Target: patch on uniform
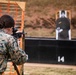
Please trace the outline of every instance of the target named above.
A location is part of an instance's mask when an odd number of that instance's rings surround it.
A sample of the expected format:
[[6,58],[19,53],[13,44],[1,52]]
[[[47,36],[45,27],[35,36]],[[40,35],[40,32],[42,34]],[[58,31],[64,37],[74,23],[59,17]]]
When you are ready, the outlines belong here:
[[57,24],[61,24],[62,22],[61,21]]

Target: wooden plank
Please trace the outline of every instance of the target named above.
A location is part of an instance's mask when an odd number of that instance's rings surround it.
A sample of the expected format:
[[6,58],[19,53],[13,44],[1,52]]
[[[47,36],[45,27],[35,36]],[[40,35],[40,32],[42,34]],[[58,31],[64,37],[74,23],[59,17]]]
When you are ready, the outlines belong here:
[[17,3],[24,12],[25,10],[25,8],[26,2],[14,1],[10,1],[4,0],[0,0],[0,3],[9,3],[7,2],[12,3]]

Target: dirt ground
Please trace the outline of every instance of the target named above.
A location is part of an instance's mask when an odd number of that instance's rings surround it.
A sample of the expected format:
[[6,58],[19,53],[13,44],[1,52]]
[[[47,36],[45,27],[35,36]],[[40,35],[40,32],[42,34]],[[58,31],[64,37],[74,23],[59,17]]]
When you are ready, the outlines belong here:
[[76,73],[76,66],[70,65],[64,65],[50,64],[45,64],[31,63],[26,63],[24,64],[24,68],[25,72],[24,70],[24,75],[75,75]]

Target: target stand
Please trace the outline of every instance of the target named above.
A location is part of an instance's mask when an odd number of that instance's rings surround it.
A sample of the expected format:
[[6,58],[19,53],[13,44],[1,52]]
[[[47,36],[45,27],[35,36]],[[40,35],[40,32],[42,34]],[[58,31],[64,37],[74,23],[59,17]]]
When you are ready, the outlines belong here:
[[71,21],[71,14],[70,10],[59,10],[61,11],[57,11],[56,14],[56,40],[71,40],[71,31],[70,27]]

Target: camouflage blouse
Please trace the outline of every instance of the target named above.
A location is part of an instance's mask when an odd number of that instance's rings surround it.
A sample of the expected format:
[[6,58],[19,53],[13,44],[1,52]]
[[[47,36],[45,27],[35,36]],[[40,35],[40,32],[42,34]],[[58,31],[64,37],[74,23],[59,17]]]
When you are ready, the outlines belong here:
[[9,51],[10,58],[12,61],[13,62],[17,65],[19,65],[25,63],[27,59],[27,54],[25,53],[26,52],[19,48],[16,38],[15,40],[14,37],[5,33],[3,30],[0,30],[0,72],[4,72],[5,71],[7,67],[8,57],[8,53]]

